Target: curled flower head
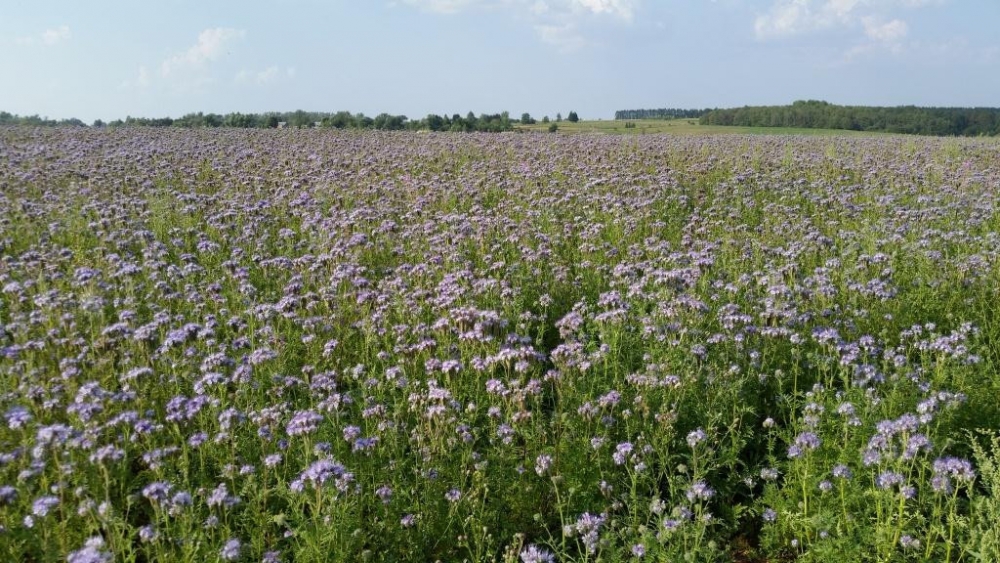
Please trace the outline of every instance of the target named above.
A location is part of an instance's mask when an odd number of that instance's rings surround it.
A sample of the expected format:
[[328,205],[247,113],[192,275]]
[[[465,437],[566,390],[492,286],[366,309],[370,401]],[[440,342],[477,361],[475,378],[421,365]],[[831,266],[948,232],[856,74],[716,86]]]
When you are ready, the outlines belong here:
[[616,465],[623,465],[627,458],[628,454],[632,452],[633,448],[633,444],[629,442],[624,442],[617,445],[612,457]]
[[519,557],[523,563],[554,563],[555,560],[553,555],[544,549],[532,544],[519,553]]
[[537,475],[542,476],[547,474],[553,463],[553,459],[551,455],[545,454],[541,454],[536,458],[535,469]]
[[70,553],[67,557],[67,563],[110,563],[114,560],[112,554],[103,550],[104,545],[104,541],[99,535],[88,539],[82,549]]
[[852,478],[853,474],[851,470],[848,466],[842,464],[838,464],[832,469],[832,474],[835,478],[848,480]]
[[691,485],[686,492],[686,496],[690,502],[694,502],[697,500],[709,500],[714,494],[714,490],[709,487],[705,482],[699,480]]
[[762,514],[762,519],[766,522],[771,523],[777,521],[777,512],[771,508],[766,508]]
[[235,561],[239,559],[242,548],[242,544],[240,540],[233,537],[226,542],[220,551],[220,558],[224,561]]
[[698,428],[688,434],[686,439],[689,446],[693,448],[698,444],[705,440],[707,436],[705,430]]

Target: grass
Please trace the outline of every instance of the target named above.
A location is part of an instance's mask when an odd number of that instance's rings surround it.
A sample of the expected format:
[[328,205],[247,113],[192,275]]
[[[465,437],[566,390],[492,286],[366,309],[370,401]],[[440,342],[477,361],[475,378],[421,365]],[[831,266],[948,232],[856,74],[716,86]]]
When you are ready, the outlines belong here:
[[[584,120],[574,123],[564,120],[557,123],[559,133],[567,134],[594,133],[639,135],[648,134],[699,135],[732,134],[795,135],[826,136],[835,135],[863,136],[882,135],[878,133],[826,129],[769,127],[748,127],[700,125],[697,119],[645,119],[628,121],[622,120]],[[517,125],[518,130],[541,132],[547,132],[550,124],[538,122],[531,125]],[[626,122],[635,124],[634,128],[624,126]]]

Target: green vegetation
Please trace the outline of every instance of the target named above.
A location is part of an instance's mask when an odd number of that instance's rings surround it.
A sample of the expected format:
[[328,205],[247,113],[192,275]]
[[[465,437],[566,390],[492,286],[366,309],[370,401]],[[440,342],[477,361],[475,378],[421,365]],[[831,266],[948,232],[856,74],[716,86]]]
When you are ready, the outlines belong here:
[[[238,128],[276,128],[286,126],[296,128],[329,127],[338,129],[421,130],[463,132],[479,131],[490,132],[511,131],[516,121],[511,120],[508,112],[475,115],[471,110],[463,117],[457,113],[452,116],[431,114],[422,119],[410,120],[404,115],[379,114],[373,118],[361,113],[354,114],[344,111],[334,113],[297,110],[292,112],[242,113],[236,112],[223,115],[214,113],[190,113],[178,118],[165,117],[159,118],[130,117],[109,122],[95,120],[93,127],[119,127],[123,126],[209,128],[225,127]],[[0,125],[55,126],[86,126],[80,119],[52,120],[35,115],[24,117],[0,111]]]
[[[567,121],[560,122],[558,132],[568,134],[587,134],[592,133],[637,135],[654,134],[692,135],[719,134],[807,135],[812,136],[853,135],[871,135],[879,133],[825,129],[782,127],[757,127],[702,125],[695,119],[642,119],[634,121],[608,120],[582,120],[575,123]],[[544,119],[539,122],[528,125],[516,125],[515,130],[545,132],[548,128],[548,122]]]
[[972,563],[1000,561],[1000,268],[999,139],[944,139],[891,136],[452,135],[373,131],[140,128],[117,129],[5,127],[0,134],[0,434],[0,561],[43,563],[400,562]]
[[698,118],[713,110],[707,109],[658,108],[660,109],[645,109],[619,110],[615,112],[615,120],[663,119],[692,118]]
[[1000,135],[1000,108],[971,108],[903,106],[897,107],[845,106],[811,100],[794,102],[791,106],[760,106],[713,110],[701,116],[700,121],[703,125],[818,128],[928,135],[961,136]]

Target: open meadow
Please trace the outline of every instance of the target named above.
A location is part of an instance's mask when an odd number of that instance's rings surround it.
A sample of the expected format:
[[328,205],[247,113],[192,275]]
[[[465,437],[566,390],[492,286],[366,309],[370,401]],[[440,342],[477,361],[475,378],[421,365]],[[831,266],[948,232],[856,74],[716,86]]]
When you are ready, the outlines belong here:
[[317,562],[321,561],[688,562],[997,562],[1000,552],[1000,146],[997,140],[851,135],[606,135],[386,133],[313,130],[0,128],[0,560],[24,562]]
[[879,134],[845,130],[781,127],[757,127],[701,125],[698,119],[677,118],[673,119],[600,120],[582,120],[574,123],[564,119],[558,122],[544,123],[540,121],[530,125],[518,125],[517,130],[537,132],[547,132],[551,124],[555,123],[558,133],[567,134],[593,133],[642,135],[648,134],[695,135],[736,134],[773,135],[842,136],[873,136]]

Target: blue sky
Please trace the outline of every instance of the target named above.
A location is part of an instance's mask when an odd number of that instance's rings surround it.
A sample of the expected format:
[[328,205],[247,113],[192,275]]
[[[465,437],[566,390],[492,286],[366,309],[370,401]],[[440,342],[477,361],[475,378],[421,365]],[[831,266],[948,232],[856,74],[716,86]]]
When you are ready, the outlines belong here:
[[414,119],[432,113],[530,112],[537,117],[576,110],[582,118],[611,118],[616,109],[659,107],[715,107],[788,103],[797,99],[818,99],[847,104],[896,105],[1000,106],[1000,0],[405,0],[161,0],[153,1],[71,0],[0,0],[0,109],[16,113],[80,119],[175,116],[194,111],[227,113],[299,109],[404,114]]

